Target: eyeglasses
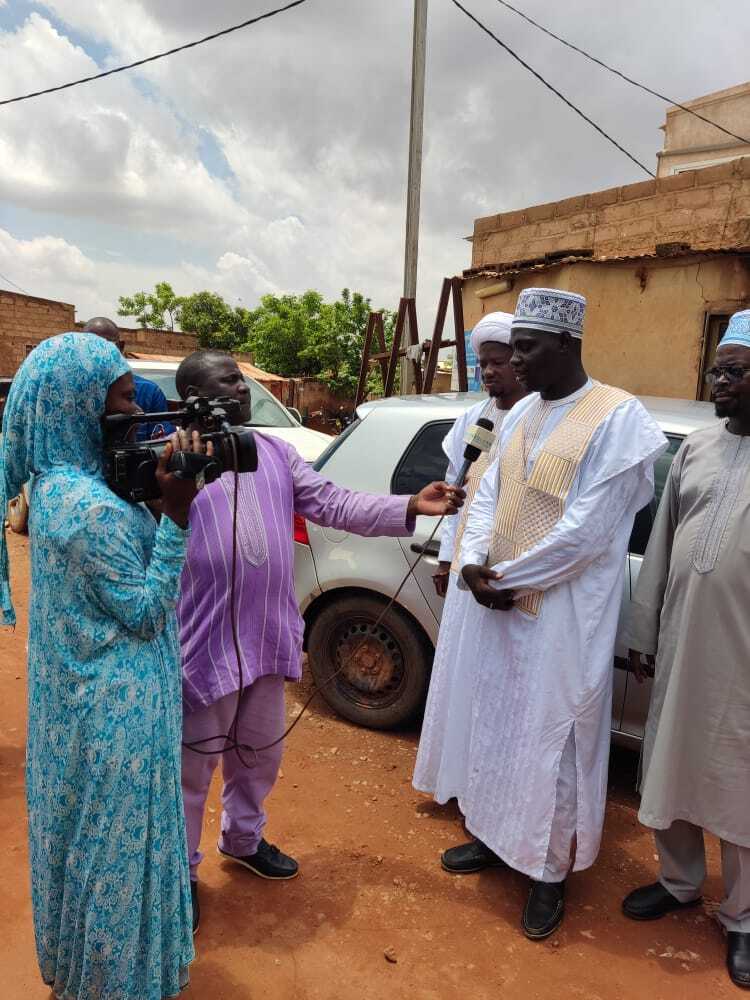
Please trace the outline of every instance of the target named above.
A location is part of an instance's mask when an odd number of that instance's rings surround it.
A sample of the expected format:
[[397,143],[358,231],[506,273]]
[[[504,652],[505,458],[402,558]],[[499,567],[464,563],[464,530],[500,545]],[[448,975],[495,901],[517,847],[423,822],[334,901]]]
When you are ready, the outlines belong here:
[[732,365],[728,366],[714,366],[705,373],[705,381],[711,385],[723,378],[730,382],[740,382],[750,370],[750,368],[746,368],[741,366]]

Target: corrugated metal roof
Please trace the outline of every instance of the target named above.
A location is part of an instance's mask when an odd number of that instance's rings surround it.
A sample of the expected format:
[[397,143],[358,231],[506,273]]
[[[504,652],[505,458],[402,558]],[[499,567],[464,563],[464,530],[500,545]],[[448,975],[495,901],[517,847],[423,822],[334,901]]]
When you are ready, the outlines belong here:
[[735,255],[745,256],[750,255],[750,246],[732,248],[696,249],[676,244],[673,249],[665,249],[658,252],[605,256],[594,256],[589,252],[572,254],[560,256],[554,255],[505,263],[487,264],[467,269],[462,272],[463,278],[484,277],[492,278],[509,276],[534,271],[543,271],[554,267],[584,263],[599,264],[635,262],[650,260],[664,260],[681,258]]

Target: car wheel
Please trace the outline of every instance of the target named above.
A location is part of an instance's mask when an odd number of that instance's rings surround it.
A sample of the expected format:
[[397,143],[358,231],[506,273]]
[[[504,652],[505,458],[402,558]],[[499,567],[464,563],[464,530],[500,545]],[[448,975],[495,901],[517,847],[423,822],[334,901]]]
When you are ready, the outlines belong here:
[[394,727],[411,719],[424,704],[430,677],[431,657],[427,642],[405,613],[394,607],[389,610],[380,624],[376,625],[386,603],[376,596],[352,596],[333,600],[313,622],[308,638],[308,659],[315,682],[328,704],[344,718],[368,728],[385,729]]

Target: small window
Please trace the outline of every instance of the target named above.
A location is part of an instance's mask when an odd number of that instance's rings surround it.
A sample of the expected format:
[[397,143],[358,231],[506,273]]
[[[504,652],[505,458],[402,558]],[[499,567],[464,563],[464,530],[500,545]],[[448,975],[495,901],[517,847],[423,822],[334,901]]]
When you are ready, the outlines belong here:
[[654,468],[655,494],[653,500],[636,514],[634,525],[629,544],[629,552],[636,555],[644,555],[653,525],[658,505],[665,487],[673,459],[684,439],[681,436],[668,436],[669,446],[656,462]]
[[442,442],[453,425],[453,421],[441,421],[427,424],[418,433],[408,446],[401,459],[393,475],[391,486],[391,494],[403,494],[414,495],[430,482],[445,479],[448,463],[448,459],[442,448]]

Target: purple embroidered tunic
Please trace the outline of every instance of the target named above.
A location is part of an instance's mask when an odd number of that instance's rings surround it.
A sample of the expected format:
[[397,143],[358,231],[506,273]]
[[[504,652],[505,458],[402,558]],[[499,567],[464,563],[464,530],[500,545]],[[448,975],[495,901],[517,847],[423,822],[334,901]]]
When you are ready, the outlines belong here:
[[[339,488],[310,468],[290,444],[257,433],[258,471],[240,475],[238,510],[238,548],[236,582],[236,609],[245,685],[264,675],[282,675],[291,680],[300,679],[303,624],[295,596],[293,572],[293,515],[299,514],[317,524],[368,536],[406,536],[414,531],[414,522],[406,513],[409,497],[365,494]],[[178,615],[182,653],[184,710],[189,713],[207,706],[239,689],[239,675],[232,635],[230,609],[234,476],[230,472],[198,494],[191,507],[188,551],[182,578]]]

